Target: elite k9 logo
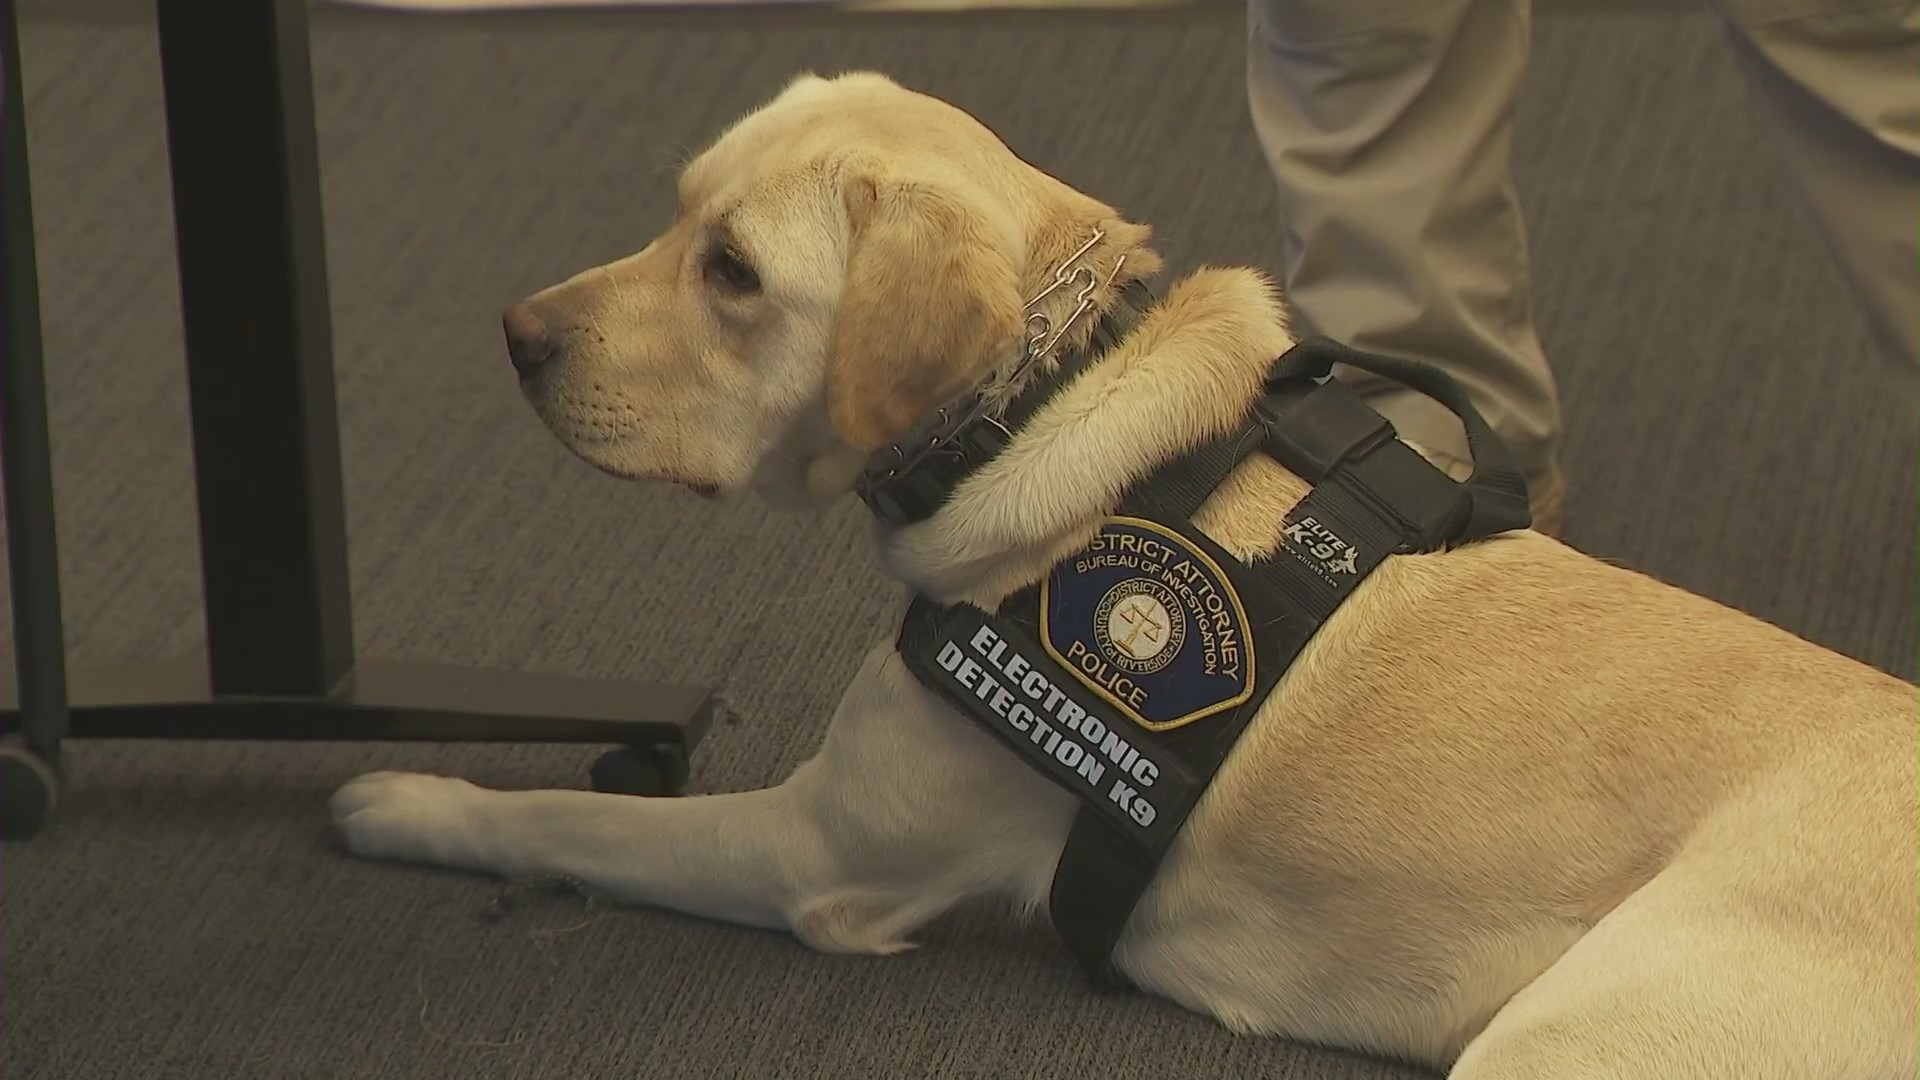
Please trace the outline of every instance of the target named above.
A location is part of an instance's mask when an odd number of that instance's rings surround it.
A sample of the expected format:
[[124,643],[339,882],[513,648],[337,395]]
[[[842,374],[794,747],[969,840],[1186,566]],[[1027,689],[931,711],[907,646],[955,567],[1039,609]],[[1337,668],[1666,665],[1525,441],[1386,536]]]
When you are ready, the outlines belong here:
[[1336,575],[1355,578],[1358,574],[1357,562],[1359,555],[1357,549],[1320,522],[1311,514],[1285,525],[1282,531],[1283,542],[1324,577],[1334,581]]

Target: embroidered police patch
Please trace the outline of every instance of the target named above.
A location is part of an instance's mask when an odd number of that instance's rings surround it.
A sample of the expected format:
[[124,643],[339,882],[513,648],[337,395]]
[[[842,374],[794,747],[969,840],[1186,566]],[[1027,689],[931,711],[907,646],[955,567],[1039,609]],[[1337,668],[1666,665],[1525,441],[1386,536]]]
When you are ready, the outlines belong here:
[[1255,685],[1253,645],[1246,611],[1226,572],[1200,547],[1167,525],[1136,517],[1110,517],[1089,547],[1059,564],[1040,585],[1041,643],[1055,662],[1131,720],[1150,731],[1169,731],[1239,705],[1250,699]]

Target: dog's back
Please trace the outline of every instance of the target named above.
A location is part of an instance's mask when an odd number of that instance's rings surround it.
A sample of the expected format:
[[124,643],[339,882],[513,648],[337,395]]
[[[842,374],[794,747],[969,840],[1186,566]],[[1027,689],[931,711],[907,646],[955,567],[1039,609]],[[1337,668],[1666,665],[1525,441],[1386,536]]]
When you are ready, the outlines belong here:
[[[1498,1025],[1616,1024],[1622,1063],[1646,1040],[1698,1041],[1714,1076],[1782,1076],[1777,1063],[1803,1056],[1809,1077],[1912,1075],[1916,945],[1916,727],[1920,690],[1743,614],[1528,533],[1437,556],[1391,560],[1294,665],[1197,812],[1138,919],[1166,930],[1138,935],[1169,973],[1162,991],[1242,1024],[1432,1061],[1452,1058],[1503,1009]],[[1460,1076],[1531,1076],[1467,1058]],[[1221,976],[1237,970],[1261,973],[1238,987]],[[1622,1064],[1620,1076],[1657,1075]]]

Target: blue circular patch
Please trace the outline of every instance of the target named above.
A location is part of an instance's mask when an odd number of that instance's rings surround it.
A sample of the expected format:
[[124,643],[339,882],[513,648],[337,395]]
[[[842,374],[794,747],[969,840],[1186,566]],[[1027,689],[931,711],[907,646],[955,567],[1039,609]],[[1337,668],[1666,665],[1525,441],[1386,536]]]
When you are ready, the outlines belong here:
[[1042,583],[1040,605],[1042,645],[1053,659],[1087,687],[1140,726],[1153,731],[1171,730],[1238,706],[1251,698],[1254,685],[1253,645],[1246,611],[1225,572],[1206,552],[1175,529],[1140,517],[1109,518],[1089,548],[1059,563]]

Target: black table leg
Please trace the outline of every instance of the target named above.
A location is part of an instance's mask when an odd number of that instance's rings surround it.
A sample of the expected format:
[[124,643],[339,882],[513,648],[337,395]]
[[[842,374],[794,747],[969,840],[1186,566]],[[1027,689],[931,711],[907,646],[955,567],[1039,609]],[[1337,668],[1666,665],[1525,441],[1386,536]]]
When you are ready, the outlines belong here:
[[29,837],[44,826],[55,808],[59,786],[60,742],[67,732],[68,718],[49,436],[40,327],[17,17],[12,0],[0,0],[0,202],[3,206],[3,310],[0,315],[0,472],[3,476],[21,733],[0,737],[0,839]]
[[354,666],[345,525],[305,0],[159,0],[158,21],[189,381],[211,684],[214,694],[325,696]]
[[4,200],[4,265],[4,311],[0,331],[0,466],[4,471],[6,525],[19,700],[23,705],[25,739],[31,748],[51,756],[66,732],[68,720],[48,418],[47,414],[17,19],[12,0],[0,0],[0,62],[4,67],[0,106],[0,200]]
[[676,789],[685,779],[684,760],[711,720],[711,698],[705,688],[355,660],[351,625],[346,536],[307,29],[307,0],[158,0],[158,18],[180,268],[207,618],[206,659],[74,675],[69,701],[64,689],[44,404],[12,2],[6,4],[6,472],[11,566],[22,673],[20,692],[0,686],[0,726],[78,738],[263,739],[617,743],[653,756],[646,770],[613,770],[635,789]]

